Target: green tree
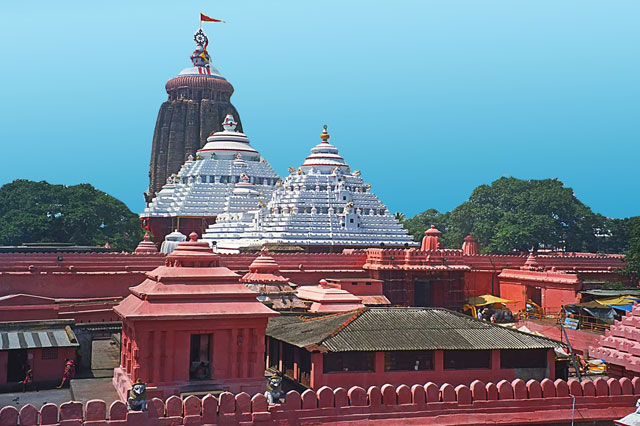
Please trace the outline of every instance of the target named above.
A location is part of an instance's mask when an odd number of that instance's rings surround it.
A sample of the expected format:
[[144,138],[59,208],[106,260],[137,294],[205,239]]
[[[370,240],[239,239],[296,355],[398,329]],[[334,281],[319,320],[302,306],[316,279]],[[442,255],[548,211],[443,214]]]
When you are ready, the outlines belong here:
[[415,239],[421,238],[425,229],[432,224],[440,230],[445,247],[461,247],[465,236],[472,232],[478,240],[484,253],[502,253],[542,249],[597,252],[601,251],[622,253],[628,248],[628,225],[624,220],[607,218],[593,213],[590,208],[579,201],[571,188],[566,187],[558,179],[532,180],[522,180],[510,177],[503,177],[488,185],[477,186],[468,200],[451,211],[443,214],[430,209],[402,222]]
[[128,209],[124,203],[88,184],[82,184],[73,186],[53,185],[46,182],[36,182],[25,180],[17,180],[0,187],[0,245],[17,245],[22,243],[47,242],[73,243],[80,245],[103,245],[108,242],[113,249],[130,251],[134,249],[143,236],[138,217]]
[[629,244],[629,249],[625,257],[626,266],[624,272],[631,278],[633,282],[638,282],[640,279],[640,217],[636,217],[629,219],[629,233],[630,237]]
[[400,218],[396,217],[400,222],[408,231],[409,233],[413,235],[415,241],[421,241],[425,230],[432,225],[435,225],[438,229],[442,231],[446,228],[446,224],[443,220],[444,216],[435,209],[430,209],[426,211],[418,214],[412,218],[408,219],[402,215],[404,217]]

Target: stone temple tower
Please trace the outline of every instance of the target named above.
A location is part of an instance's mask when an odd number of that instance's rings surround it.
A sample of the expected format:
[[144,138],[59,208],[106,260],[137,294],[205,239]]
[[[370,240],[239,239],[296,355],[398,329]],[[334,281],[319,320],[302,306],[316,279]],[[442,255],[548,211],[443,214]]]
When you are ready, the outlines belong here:
[[207,50],[208,38],[201,29],[193,36],[197,46],[191,57],[193,66],[185,69],[176,77],[168,81],[166,85],[168,100],[163,103],[159,112],[153,138],[149,177],[150,185],[145,195],[146,202],[150,202],[155,193],[159,191],[166,182],[167,178],[178,171],[189,155],[195,156],[197,151],[207,142],[207,137],[213,132],[222,130],[222,123],[227,114],[231,114],[236,118],[238,130],[242,132],[242,125],[237,110],[230,102],[230,98],[234,91],[233,87],[211,63],[211,58]]

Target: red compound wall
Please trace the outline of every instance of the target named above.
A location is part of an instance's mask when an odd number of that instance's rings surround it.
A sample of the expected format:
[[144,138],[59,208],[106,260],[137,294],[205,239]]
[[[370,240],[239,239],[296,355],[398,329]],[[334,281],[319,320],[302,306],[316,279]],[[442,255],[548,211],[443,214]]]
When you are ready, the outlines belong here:
[[[267,425],[320,424],[347,425],[357,421],[383,425],[427,424],[432,425],[515,425],[568,423],[574,415],[577,424],[596,421],[609,421],[620,418],[634,411],[635,402],[640,394],[640,379],[608,379],[599,378],[594,381],[561,380],[525,381],[517,379],[511,382],[502,381],[495,384],[476,381],[469,386],[445,384],[439,387],[435,384],[371,387],[367,390],[360,387],[330,389],[326,386],[316,391],[308,390],[301,394],[294,391],[288,392],[285,404],[269,406],[264,395],[222,393],[218,398],[208,395],[201,400],[192,395],[184,400],[174,396],[165,401],[155,398],[149,401],[148,412],[127,412],[124,402],[116,401],[108,408],[103,400],[91,400],[84,406],[79,402],[70,402],[59,405],[45,404],[39,411],[31,405],[26,405],[19,412],[13,405],[0,409],[0,426],[22,425],[176,425],[229,425],[244,424]],[[575,396],[575,411],[571,410]]]

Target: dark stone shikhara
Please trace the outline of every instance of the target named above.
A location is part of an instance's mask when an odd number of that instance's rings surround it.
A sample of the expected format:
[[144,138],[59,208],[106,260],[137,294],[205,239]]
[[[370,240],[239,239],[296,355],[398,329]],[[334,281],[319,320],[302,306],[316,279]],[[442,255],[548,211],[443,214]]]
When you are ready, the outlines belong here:
[[216,69],[203,59],[202,52],[209,58],[206,48],[208,41],[205,36],[204,41],[197,39],[197,46],[191,58],[194,66],[183,71],[176,77],[168,81],[166,85],[168,100],[161,105],[154,132],[149,174],[150,182],[149,190],[145,195],[147,202],[161,189],[170,175],[178,171],[189,155],[195,156],[197,150],[204,146],[209,135],[213,132],[222,130],[222,122],[227,114],[231,114],[236,118],[238,131],[242,132],[242,126],[237,109],[229,102],[234,90],[233,86],[218,73]]

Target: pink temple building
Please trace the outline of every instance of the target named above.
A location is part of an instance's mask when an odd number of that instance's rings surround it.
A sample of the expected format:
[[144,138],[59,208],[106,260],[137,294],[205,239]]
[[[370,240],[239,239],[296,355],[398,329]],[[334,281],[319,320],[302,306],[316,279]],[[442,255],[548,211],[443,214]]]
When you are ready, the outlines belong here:
[[114,309],[123,322],[122,336],[121,365],[114,372],[114,385],[123,399],[134,381],[141,379],[149,384],[149,395],[165,397],[203,389],[255,393],[264,389],[264,341],[268,318],[279,315],[257,300],[256,294],[239,282],[240,276],[225,267],[219,266],[219,258],[206,243],[196,242],[197,234],[190,234],[190,241],[182,242],[166,259],[166,264],[148,273],[145,281],[131,289],[131,294]]

